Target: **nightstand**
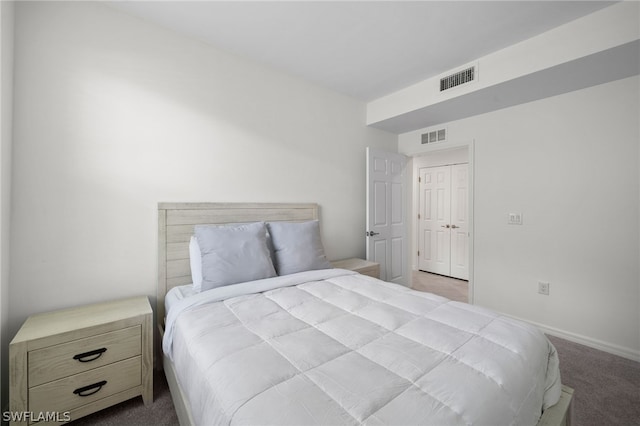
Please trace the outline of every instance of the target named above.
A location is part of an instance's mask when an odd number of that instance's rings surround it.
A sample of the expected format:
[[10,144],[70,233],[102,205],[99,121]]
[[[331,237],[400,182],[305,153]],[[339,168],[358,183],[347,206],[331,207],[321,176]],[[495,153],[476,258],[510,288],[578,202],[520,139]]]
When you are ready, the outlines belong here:
[[334,268],[338,268],[350,270],[357,272],[361,274],[370,276],[376,278],[380,278],[380,267],[379,263],[374,262],[357,258],[351,258],[332,262],[331,263]]
[[126,299],[34,315],[27,319],[10,344],[10,410],[15,419],[10,424],[29,424],[40,420],[57,421],[73,420],[134,397],[141,395],[146,406],[153,400],[153,379],[152,310],[145,296]]

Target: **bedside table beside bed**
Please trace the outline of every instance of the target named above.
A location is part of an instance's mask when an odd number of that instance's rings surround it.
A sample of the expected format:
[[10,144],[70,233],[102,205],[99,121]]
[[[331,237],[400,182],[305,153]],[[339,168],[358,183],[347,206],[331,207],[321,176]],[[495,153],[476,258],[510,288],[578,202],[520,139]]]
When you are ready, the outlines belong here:
[[11,424],[29,424],[36,421],[51,422],[74,420],[120,402],[141,395],[146,406],[153,400],[152,311],[146,296],[120,300],[90,305],[34,315],[27,319],[10,344],[10,410],[13,417]]
[[357,258],[351,258],[347,259],[341,260],[331,262],[331,265],[335,268],[345,269],[354,271],[364,275],[370,276],[376,278],[380,279],[380,267],[379,263]]

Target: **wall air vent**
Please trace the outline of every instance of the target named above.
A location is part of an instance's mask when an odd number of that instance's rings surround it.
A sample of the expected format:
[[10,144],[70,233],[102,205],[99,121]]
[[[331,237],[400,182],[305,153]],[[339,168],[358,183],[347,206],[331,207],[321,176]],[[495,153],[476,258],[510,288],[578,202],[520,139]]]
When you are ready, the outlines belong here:
[[428,132],[421,135],[421,144],[425,144],[437,142],[444,142],[446,139],[446,130],[444,127],[443,129],[433,130]]
[[447,76],[440,79],[440,92],[442,92],[457,86],[474,81],[477,75],[476,66],[472,66],[463,70]]

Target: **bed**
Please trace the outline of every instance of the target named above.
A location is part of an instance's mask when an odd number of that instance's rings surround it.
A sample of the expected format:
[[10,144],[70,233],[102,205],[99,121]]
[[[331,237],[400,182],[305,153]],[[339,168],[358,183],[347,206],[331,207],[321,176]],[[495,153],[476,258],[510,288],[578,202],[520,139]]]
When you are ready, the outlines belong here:
[[[544,335],[536,328],[488,310],[400,286],[345,270],[324,268],[321,262],[305,270],[290,269],[282,260],[286,257],[285,233],[318,222],[318,205],[314,204],[179,203],[158,204],[159,244],[157,314],[161,336],[163,365],[178,416],[182,425],[213,424],[506,424],[570,425],[572,389],[561,385],[556,352]],[[206,291],[193,291],[193,233],[199,233],[201,243],[212,225],[238,224],[240,231],[254,232],[259,223],[266,224],[270,241],[268,256],[274,260],[274,271],[265,277],[222,286],[215,285]],[[243,273],[262,261],[262,255],[238,270]],[[202,285],[211,287],[210,270]]]

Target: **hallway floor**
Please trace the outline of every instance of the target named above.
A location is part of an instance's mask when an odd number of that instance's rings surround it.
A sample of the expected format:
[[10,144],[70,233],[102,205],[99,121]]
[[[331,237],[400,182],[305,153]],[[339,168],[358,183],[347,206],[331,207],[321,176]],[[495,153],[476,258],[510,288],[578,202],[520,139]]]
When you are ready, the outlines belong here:
[[447,298],[455,301],[468,302],[468,282],[466,281],[444,276],[421,271],[413,271],[411,288],[416,290],[430,292]]

